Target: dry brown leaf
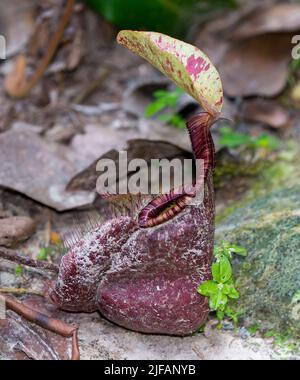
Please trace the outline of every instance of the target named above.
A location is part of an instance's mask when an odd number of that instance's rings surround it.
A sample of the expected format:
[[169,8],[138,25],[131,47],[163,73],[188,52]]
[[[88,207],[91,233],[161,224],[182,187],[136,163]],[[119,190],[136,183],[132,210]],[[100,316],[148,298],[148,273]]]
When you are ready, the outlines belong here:
[[236,10],[231,10],[221,14],[210,21],[201,26],[200,32],[195,41],[195,45],[202,49],[210,58],[215,65],[221,65],[221,60],[224,53],[232,41],[228,37],[231,31],[235,29],[241,19],[245,19],[255,11],[258,7],[257,0],[252,2],[248,2],[244,4]]
[[216,65],[221,74],[225,94],[233,97],[257,95],[268,96],[274,96],[282,91],[286,84],[288,73],[288,64],[291,59],[292,46],[291,41],[292,36],[300,30],[300,4],[260,4],[252,8],[242,6],[238,11],[211,21],[203,27],[197,39],[197,45],[205,51]]
[[249,15],[241,19],[231,35],[232,38],[238,39],[242,39],[267,33],[282,32],[290,32],[300,30],[300,4],[287,3],[284,3],[262,8],[259,8]]
[[243,102],[240,113],[240,117],[243,119],[254,122],[260,122],[274,128],[280,128],[286,126],[289,122],[289,115],[288,111],[274,100],[260,99],[255,99],[249,100]]
[[5,36],[7,45],[6,54],[8,58],[19,52],[27,42],[34,28],[35,7],[38,2],[37,0],[11,0],[7,2],[1,1],[0,4],[0,34]]
[[14,217],[0,219],[0,245],[8,247],[12,246],[16,244],[21,241],[23,241],[30,237],[35,231],[35,222],[31,218],[25,217],[16,216]]
[[[53,58],[63,37],[66,33],[66,28],[73,13],[74,0],[68,0],[67,5],[61,0],[53,4],[40,4],[37,8],[39,15],[36,20],[35,30],[32,39],[28,45],[26,54],[22,53],[18,58],[11,72],[7,75],[4,86],[8,94],[14,98],[22,98],[27,96],[43,75],[50,62]],[[34,67],[32,75],[28,76],[26,74],[28,63],[33,63]],[[76,56],[71,60],[70,64],[73,65],[79,62],[76,52]]]
[[274,33],[255,37],[240,41],[230,47],[222,58],[222,62],[220,66],[220,71],[226,94],[233,97],[257,95],[266,96],[273,96],[280,93],[285,88],[288,72],[288,68],[290,60],[291,44],[290,46],[291,34],[278,34]]
[[[141,158],[149,162],[152,159],[158,159],[167,158],[170,160],[174,158],[187,158],[192,159],[193,155],[185,150],[180,148],[176,145],[161,141],[153,141],[142,139],[138,139],[134,140],[128,141],[127,145],[121,150],[126,150],[127,152],[128,161],[138,158]],[[71,180],[67,186],[67,190],[84,190],[91,191],[96,189],[96,182],[99,174],[96,170],[96,166],[99,159],[110,159],[118,163],[119,157],[119,151],[113,149],[98,158],[84,170],[78,174]]]
[[77,207],[90,203],[94,198],[88,194],[67,194],[64,190],[66,184],[72,177],[76,173],[77,169],[73,167],[73,163],[69,162],[63,155],[67,151],[67,147],[63,150],[58,145],[46,143],[42,138],[35,133],[28,131],[21,132],[13,130],[0,134],[0,186],[17,191],[43,204],[54,208],[60,211]]
[[[70,358],[71,344],[70,340],[48,331],[38,326],[28,322],[23,318],[14,313],[15,312],[8,311],[6,320],[0,324],[0,357],[4,359],[17,360],[31,359],[36,360],[66,360]],[[43,298],[30,296],[26,298],[26,301],[22,301],[34,309],[50,316],[55,316],[59,318],[64,313],[56,312],[49,312],[45,307]]]

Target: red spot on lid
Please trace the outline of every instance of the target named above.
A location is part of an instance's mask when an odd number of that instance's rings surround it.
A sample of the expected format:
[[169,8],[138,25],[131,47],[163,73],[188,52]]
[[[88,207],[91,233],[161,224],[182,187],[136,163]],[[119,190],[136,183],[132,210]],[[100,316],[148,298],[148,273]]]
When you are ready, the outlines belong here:
[[[201,57],[195,58],[195,56],[193,55],[188,58],[186,68],[189,74],[194,76],[195,79],[198,79],[197,78],[201,72],[208,69],[209,67],[209,63],[205,68],[204,67],[205,63],[206,65],[206,61]],[[208,65],[208,68],[206,69],[206,68]]]

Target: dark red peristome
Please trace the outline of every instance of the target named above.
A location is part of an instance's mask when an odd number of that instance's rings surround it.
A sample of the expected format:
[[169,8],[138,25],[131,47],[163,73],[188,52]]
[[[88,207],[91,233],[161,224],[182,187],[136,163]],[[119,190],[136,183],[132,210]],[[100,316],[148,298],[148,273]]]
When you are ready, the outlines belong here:
[[[140,218],[124,217],[110,220],[100,227],[84,236],[62,259],[58,280],[50,294],[51,300],[63,310],[90,312],[98,310],[109,320],[132,330],[149,333],[157,333],[184,336],[193,332],[206,320],[209,311],[207,299],[197,293],[197,286],[211,277],[210,270],[212,258],[214,234],[214,201],[212,177],[214,161],[214,148],[209,128],[213,119],[206,113],[201,113],[191,119],[188,125],[195,157],[204,159],[205,176],[204,185],[204,201],[196,205],[186,204],[177,212],[166,214],[181,198],[162,196],[153,207],[141,211]],[[144,225],[158,216],[163,212],[162,222],[152,227]],[[167,209],[168,201],[172,201],[172,207]]]
[[168,194],[164,194],[152,200],[147,206],[143,208],[139,215],[138,219],[138,223],[140,227],[145,228],[149,227],[153,227],[160,224],[165,222],[171,219],[181,212],[190,202],[194,195],[189,195],[184,192],[184,189],[178,189],[177,191],[171,190]]

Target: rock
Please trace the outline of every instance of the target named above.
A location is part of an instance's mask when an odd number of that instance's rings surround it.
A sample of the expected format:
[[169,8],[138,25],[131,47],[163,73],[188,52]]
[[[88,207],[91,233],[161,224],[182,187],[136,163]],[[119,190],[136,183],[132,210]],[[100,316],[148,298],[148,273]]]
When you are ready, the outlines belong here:
[[25,131],[26,132],[28,131],[33,133],[40,134],[43,132],[44,128],[44,127],[27,123],[26,122],[18,121],[17,121],[12,124],[11,129],[15,131],[21,132]]
[[0,273],[0,286],[7,287],[12,287],[12,288],[20,285],[22,280],[20,277],[15,277],[17,276],[13,273],[10,273],[2,271]]
[[[237,281],[237,286],[240,292],[239,309],[243,310],[248,324],[259,323],[262,330],[272,330],[283,334],[288,333],[297,338],[300,334],[300,325],[299,304],[292,303],[293,296],[300,288],[300,257],[299,253],[300,243],[300,186],[296,185],[289,188],[279,188],[263,196],[259,196],[245,206],[237,209],[218,226],[216,236],[218,240],[225,240],[248,248],[248,258],[235,258],[234,263],[234,270]],[[297,181],[296,174],[293,181]]]
[[1,219],[0,220],[0,245],[8,247],[16,245],[17,243],[25,240],[29,238],[35,231],[36,226],[34,221],[30,218],[26,217],[17,216]]
[[232,322],[226,321],[224,323],[223,321],[222,330],[225,331],[232,331],[234,330],[234,326]]
[[51,142],[66,143],[75,135],[77,131],[75,126],[71,123],[66,125],[60,124],[58,124],[54,125],[51,129],[46,132],[46,136],[47,140]]
[[239,336],[243,339],[245,340],[249,338],[250,335],[246,328],[244,326],[240,328],[239,331]]

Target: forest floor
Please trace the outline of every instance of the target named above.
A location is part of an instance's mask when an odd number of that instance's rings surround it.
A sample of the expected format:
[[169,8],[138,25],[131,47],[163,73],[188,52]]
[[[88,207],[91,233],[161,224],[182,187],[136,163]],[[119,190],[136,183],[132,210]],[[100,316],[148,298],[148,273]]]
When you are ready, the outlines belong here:
[[[0,32],[11,35],[7,59],[0,64],[0,163],[5,169],[0,171],[0,219],[12,224],[14,216],[27,217],[29,225],[34,222],[36,232],[31,238],[30,233],[16,227],[9,242],[3,240],[8,231],[0,224],[0,245],[11,247],[34,258],[44,254],[43,259],[56,262],[60,257],[55,247],[56,233],[60,234],[87,220],[94,212],[94,195],[65,192],[65,186],[76,178],[97,159],[111,151],[130,146],[129,140],[140,139],[147,141],[148,153],[152,148],[151,141],[162,141],[170,143],[169,154],[192,154],[186,130],[162,123],[156,118],[145,118],[145,109],[153,100],[153,91],[160,89],[173,91],[173,87],[145,62],[115,43],[115,30],[93,13],[78,5],[55,58],[38,84],[28,96],[20,100],[11,99],[5,91],[5,78],[12,68],[17,53],[29,54],[29,72],[35,71],[37,58],[46,50],[46,43],[62,10],[60,0],[57,6],[50,6],[53,18],[49,23],[36,21],[34,1],[26,0],[27,7],[23,7],[17,35],[12,29],[9,22],[1,19],[3,14],[8,21],[14,7],[21,5],[18,0],[8,3],[2,13],[0,4]],[[230,59],[225,57],[223,72],[225,90],[229,96],[225,98],[224,116],[233,120],[235,126],[229,137],[236,142],[231,147],[220,130],[229,123],[221,121],[212,128],[216,144],[218,165],[216,179],[217,221],[241,201],[253,179],[264,167],[264,162],[273,162],[282,154],[286,154],[286,145],[300,143],[300,96],[297,90],[300,76],[299,69],[291,70],[287,64],[282,72],[276,72],[282,83],[275,83],[272,77],[268,83],[265,78],[272,68],[270,56],[262,65],[259,77],[248,82],[249,89],[237,71],[234,90],[229,82]],[[274,337],[265,338],[258,330],[250,332],[241,325],[236,331],[228,320],[221,331],[216,328],[217,322],[212,316],[203,333],[184,338],[139,334],[116,326],[105,320],[98,314],[69,314],[53,310],[50,305],[44,306],[40,296],[24,295],[18,298],[70,322],[78,324],[82,359],[268,359],[300,359],[286,344],[274,344]],[[9,322],[0,324],[4,332],[0,337],[0,358],[67,358],[70,350],[69,343],[28,323],[9,312]],[[22,268],[0,260],[0,288],[24,288],[42,291],[51,277],[37,270]],[[183,119],[200,109],[190,97],[183,96],[176,110]],[[208,53],[214,45],[209,22],[194,39],[200,47],[206,47]],[[270,42],[264,39],[253,43],[253,55],[247,57],[250,66],[256,66],[255,59]],[[268,134],[267,145],[276,139],[276,148],[267,150],[256,138]],[[255,15],[251,15],[244,31],[236,27],[236,34],[248,33]],[[107,206],[99,200],[102,221],[108,217]],[[240,57],[244,54],[234,45],[230,54]],[[283,56],[277,57],[284,63],[291,58],[284,48]],[[261,28],[267,28],[273,16],[271,11]],[[244,13],[238,10],[230,20],[243,18]],[[146,147],[139,142],[133,147],[140,152]],[[49,8],[40,6],[38,12],[48,14]],[[219,21],[215,26],[221,29],[229,26]],[[293,31],[300,31],[300,22],[295,23]],[[277,32],[287,36],[282,24]],[[83,186],[79,180],[79,190],[92,190]],[[253,89],[255,82],[264,84]],[[215,50],[212,59],[219,60]],[[24,234],[31,239],[24,242]],[[89,178],[87,171],[82,178]]]

